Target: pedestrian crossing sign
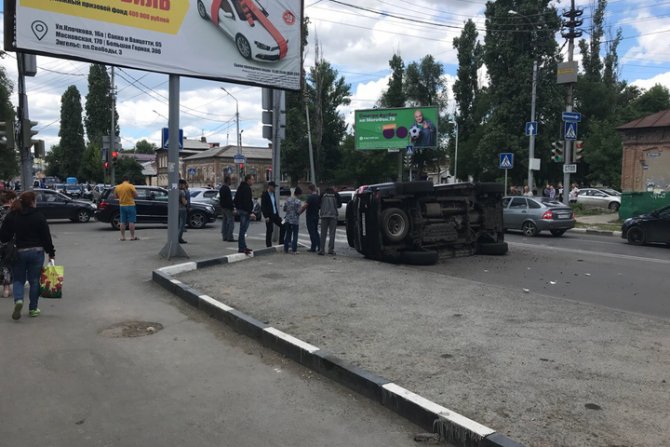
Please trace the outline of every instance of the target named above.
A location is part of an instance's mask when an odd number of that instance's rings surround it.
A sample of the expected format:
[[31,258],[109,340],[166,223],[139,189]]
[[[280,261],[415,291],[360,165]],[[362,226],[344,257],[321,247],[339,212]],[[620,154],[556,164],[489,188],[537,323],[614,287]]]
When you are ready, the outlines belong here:
[[500,153],[499,156],[499,168],[502,169],[512,169],[514,164],[514,154],[512,153]]
[[567,140],[574,141],[577,139],[577,135],[578,123],[576,122],[564,122],[564,139]]

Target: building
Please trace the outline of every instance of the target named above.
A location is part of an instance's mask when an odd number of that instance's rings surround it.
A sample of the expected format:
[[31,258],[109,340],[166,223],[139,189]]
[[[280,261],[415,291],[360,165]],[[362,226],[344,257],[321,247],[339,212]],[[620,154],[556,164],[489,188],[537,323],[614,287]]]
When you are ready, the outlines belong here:
[[[213,147],[218,146],[218,143],[208,143],[204,136],[199,140],[184,138],[183,141],[183,148],[179,153],[179,174],[180,178],[186,178],[186,173],[182,160],[190,156],[201,153],[208,150]],[[168,187],[168,150],[166,149],[160,148],[156,150],[156,158],[157,186]]]
[[234,158],[238,151],[238,146],[229,145],[222,147],[214,147],[183,158],[183,176],[191,186],[216,186],[222,184],[225,175],[230,175],[233,185],[237,185],[241,179],[240,170],[247,174],[252,174],[258,182],[265,182],[270,178],[272,167],[272,149],[267,147],[256,147],[244,146],[240,147],[241,154],[245,157],[245,163],[236,165]]

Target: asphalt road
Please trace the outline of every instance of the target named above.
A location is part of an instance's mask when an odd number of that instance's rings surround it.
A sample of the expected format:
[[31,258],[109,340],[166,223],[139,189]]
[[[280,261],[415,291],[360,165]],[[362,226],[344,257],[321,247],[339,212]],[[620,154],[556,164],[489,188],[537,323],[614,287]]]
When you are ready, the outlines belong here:
[[[413,435],[422,430],[385,409],[281,357],[199,313],[152,282],[151,270],[183,260],[168,262],[157,257],[166,237],[166,226],[142,227],[139,241],[120,242],[118,233],[99,223],[77,224],[59,222],[51,224],[58,264],[65,265],[64,299],[40,301],[41,317],[31,319],[25,315],[18,321],[11,320],[12,300],[0,297],[0,445],[33,447],[52,446],[282,446],[413,446]],[[219,227],[187,232],[189,254],[196,258],[223,253],[233,245],[220,242]],[[150,335],[142,328],[140,337],[119,336],[118,324],[133,329],[138,321],[160,330]],[[263,244],[257,237],[249,245],[259,249]],[[253,223],[252,230],[258,230],[263,225]]]

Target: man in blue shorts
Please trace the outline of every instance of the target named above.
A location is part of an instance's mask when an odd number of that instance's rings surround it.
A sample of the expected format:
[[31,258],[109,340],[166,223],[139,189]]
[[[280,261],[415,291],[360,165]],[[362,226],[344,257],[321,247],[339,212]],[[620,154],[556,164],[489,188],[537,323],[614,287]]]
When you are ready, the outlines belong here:
[[119,201],[120,215],[120,228],[121,236],[120,240],[125,242],[125,227],[127,223],[130,230],[130,240],[138,240],[139,238],[135,236],[136,210],[135,198],[137,197],[137,192],[134,186],[129,181],[129,177],[124,177],[123,182],[115,187],[114,192]]

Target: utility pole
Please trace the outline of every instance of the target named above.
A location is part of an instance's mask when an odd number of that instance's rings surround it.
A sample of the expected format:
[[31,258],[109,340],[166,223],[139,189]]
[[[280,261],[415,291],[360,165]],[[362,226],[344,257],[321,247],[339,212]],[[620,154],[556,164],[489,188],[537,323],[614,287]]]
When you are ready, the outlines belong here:
[[30,136],[26,137],[26,133],[30,133],[29,120],[28,101],[26,92],[25,81],[25,60],[22,53],[17,53],[18,75],[18,90],[19,102],[17,122],[19,123],[17,143],[19,149],[21,164],[21,190],[26,191],[32,189],[33,185],[32,177],[32,166],[30,150],[30,145],[25,145]]
[[[115,120],[115,74],[114,66],[111,66],[111,121],[110,140],[110,144],[111,148],[109,153],[112,153],[117,150],[116,145],[116,134],[115,129],[116,125]],[[115,171],[115,163],[114,159],[110,165],[111,179],[111,184],[116,186]]]
[[304,96],[305,102],[305,107],[307,127],[309,157],[310,165],[310,180],[316,187],[316,181],[315,172],[313,151],[311,133],[311,128],[309,112],[308,95],[306,89]]
[[[575,9],[575,0],[571,0],[571,9],[563,14],[568,20],[564,21],[563,25],[568,28],[568,32],[562,34],[563,37],[568,39],[568,63],[573,63],[574,47],[574,39],[582,36],[582,32],[576,28],[582,25],[583,21],[577,18],[583,14],[583,10],[579,10]],[[564,162],[564,166],[572,164],[572,158],[574,143],[573,139],[565,139]],[[563,200],[564,204],[569,205],[570,174],[564,167],[563,190]],[[566,112],[573,112],[574,96],[573,98],[574,82],[567,83],[566,108]]]

